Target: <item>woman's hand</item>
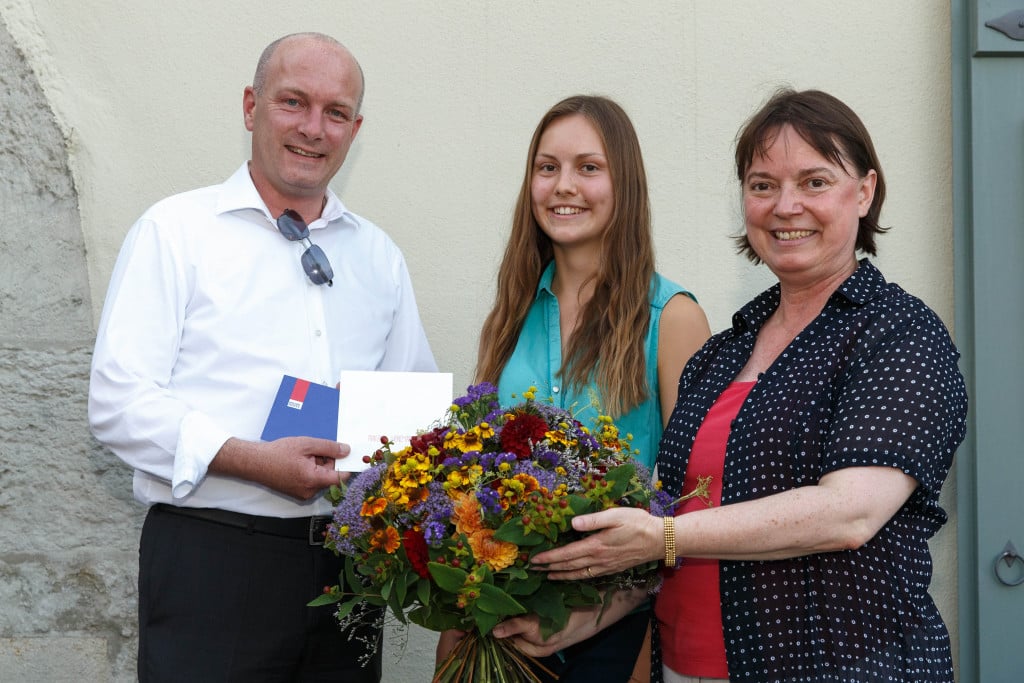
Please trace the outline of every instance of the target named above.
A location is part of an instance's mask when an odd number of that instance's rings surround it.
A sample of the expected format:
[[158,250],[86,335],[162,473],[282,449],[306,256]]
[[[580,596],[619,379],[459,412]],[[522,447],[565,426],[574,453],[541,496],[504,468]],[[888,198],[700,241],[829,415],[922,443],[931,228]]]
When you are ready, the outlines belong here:
[[545,640],[540,632],[539,619],[535,614],[510,618],[498,624],[492,632],[496,638],[510,638],[518,649],[528,655],[535,657],[545,657],[589,638],[628,614],[646,599],[646,591],[641,588],[627,591],[617,591],[605,598],[609,603],[602,614],[602,605],[576,608],[571,611],[566,627]]
[[441,631],[436,648],[436,657],[435,668],[441,664],[448,656],[451,652],[466,635],[465,631],[453,629]]
[[560,580],[578,580],[616,573],[647,562],[660,559],[664,556],[664,526],[661,518],[653,516],[646,511],[633,508],[613,508],[599,512],[575,517],[572,521],[574,529],[583,532],[596,532],[584,539],[534,556],[530,562],[534,569],[548,572],[549,578]]

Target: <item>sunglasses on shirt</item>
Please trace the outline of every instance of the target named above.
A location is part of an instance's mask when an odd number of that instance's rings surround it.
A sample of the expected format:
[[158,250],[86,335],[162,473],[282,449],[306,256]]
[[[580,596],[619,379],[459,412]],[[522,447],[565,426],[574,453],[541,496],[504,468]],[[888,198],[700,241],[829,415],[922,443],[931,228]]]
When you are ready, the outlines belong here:
[[307,248],[301,257],[301,263],[306,274],[314,284],[333,286],[333,270],[326,255],[322,249],[310,241],[310,230],[300,215],[292,209],[286,209],[277,220],[277,226],[281,234],[290,241],[298,241],[304,244]]

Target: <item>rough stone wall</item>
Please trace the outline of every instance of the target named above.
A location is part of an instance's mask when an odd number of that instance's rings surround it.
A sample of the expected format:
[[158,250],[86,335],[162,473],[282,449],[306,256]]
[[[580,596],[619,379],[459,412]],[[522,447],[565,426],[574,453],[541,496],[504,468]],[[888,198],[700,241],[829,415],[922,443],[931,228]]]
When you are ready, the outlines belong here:
[[134,681],[137,545],[143,510],[132,501],[130,471],[95,442],[88,431],[86,409],[89,363],[94,338],[85,251],[75,191],[63,138],[36,78],[4,25],[0,21],[0,680],[45,681]]

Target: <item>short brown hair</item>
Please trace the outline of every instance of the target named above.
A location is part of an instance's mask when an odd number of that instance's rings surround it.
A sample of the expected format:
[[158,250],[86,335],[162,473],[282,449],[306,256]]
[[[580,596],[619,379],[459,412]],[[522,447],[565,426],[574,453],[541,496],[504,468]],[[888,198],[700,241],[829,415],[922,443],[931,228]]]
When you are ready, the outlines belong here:
[[[878,176],[871,206],[865,216],[860,218],[855,248],[871,255],[877,255],[875,236],[889,230],[880,225],[879,220],[886,192],[884,176],[870,136],[861,120],[847,105],[832,95],[816,90],[796,91],[790,88],[779,89],[744,125],[737,138],[735,157],[737,176],[742,185],[755,156],[764,156],[781,129],[787,125],[791,126],[803,140],[824,157],[839,165],[851,176],[863,178],[872,168]],[[743,233],[735,239],[738,251],[756,264],[762,262]]]

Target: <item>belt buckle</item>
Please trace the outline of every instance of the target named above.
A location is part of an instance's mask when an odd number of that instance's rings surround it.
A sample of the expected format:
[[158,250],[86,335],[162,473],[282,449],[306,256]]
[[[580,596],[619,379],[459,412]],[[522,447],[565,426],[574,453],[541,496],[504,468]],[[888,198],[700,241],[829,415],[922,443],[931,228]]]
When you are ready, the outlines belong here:
[[324,544],[327,528],[331,521],[331,517],[327,516],[312,516],[310,520],[308,536],[308,541],[310,546],[323,546]]

